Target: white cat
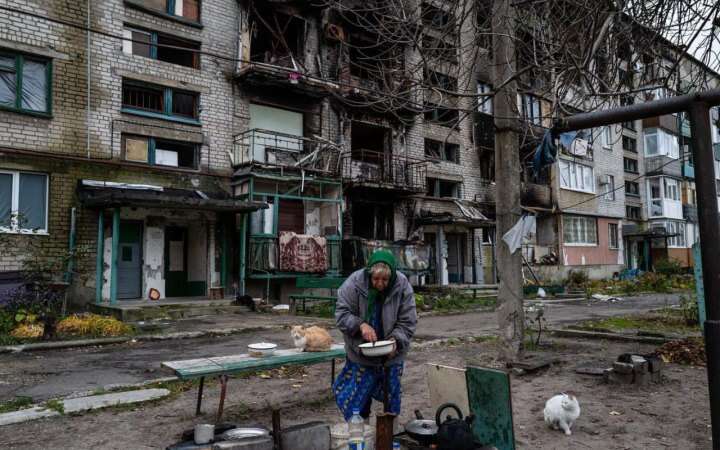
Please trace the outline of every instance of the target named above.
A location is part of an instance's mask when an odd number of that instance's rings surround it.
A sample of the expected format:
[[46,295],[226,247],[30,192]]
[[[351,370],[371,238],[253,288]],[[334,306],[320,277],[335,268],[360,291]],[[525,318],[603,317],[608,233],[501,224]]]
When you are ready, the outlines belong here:
[[544,419],[547,425],[554,429],[562,429],[566,435],[571,435],[571,428],[580,415],[580,406],[578,401],[574,396],[563,393],[554,396],[546,402],[544,413]]

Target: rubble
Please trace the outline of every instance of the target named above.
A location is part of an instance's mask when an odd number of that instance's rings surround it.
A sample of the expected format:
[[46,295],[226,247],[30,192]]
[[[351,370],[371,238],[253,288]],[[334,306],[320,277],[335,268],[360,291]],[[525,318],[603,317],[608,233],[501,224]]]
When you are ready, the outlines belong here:
[[651,382],[655,383],[661,381],[661,377],[663,365],[663,360],[659,357],[655,355],[646,355],[624,354],[619,356],[617,361],[613,362],[612,367],[605,370],[603,374],[606,383],[617,384],[632,384],[640,386],[646,385]]

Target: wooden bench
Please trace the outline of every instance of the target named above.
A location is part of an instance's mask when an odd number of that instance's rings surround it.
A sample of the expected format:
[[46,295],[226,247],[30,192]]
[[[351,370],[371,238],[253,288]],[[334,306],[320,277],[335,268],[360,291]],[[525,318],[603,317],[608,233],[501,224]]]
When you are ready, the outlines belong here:
[[331,384],[335,379],[335,359],[345,359],[346,352],[342,344],[334,344],[329,352],[302,352],[296,349],[289,349],[277,350],[272,356],[262,357],[253,357],[247,354],[234,355],[219,357],[211,357],[188,360],[172,361],[161,363],[161,367],[171,370],[180,380],[200,379],[197,398],[196,415],[200,415],[205,377],[210,376],[218,376],[221,388],[220,397],[216,420],[219,424],[222,417],[229,375],[252,371],[263,370],[292,365],[307,365],[331,361]]
[[[305,276],[297,278],[296,283],[296,287],[302,289],[338,289],[346,279],[339,277],[315,277]],[[306,302],[310,302],[323,301],[332,302],[333,306],[333,314],[335,305],[336,296],[326,296],[307,294],[293,294],[289,296],[290,300],[290,309],[291,313],[296,313],[298,302],[301,302],[302,308],[302,312],[306,313]]]

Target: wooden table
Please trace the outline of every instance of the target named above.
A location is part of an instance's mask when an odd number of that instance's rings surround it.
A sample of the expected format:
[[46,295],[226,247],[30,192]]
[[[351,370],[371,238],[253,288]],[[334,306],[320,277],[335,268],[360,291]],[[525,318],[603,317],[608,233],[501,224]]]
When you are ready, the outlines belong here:
[[182,380],[200,379],[196,410],[196,415],[200,415],[204,383],[205,376],[218,376],[221,386],[221,390],[216,422],[220,422],[222,416],[229,375],[251,371],[264,370],[285,366],[296,365],[308,365],[331,361],[331,384],[335,376],[335,359],[345,359],[346,354],[343,344],[334,344],[328,352],[302,352],[296,349],[289,349],[277,350],[273,355],[265,357],[255,357],[245,354],[202,358],[187,360],[161,362],[161,367],[173,371],[178,378]]

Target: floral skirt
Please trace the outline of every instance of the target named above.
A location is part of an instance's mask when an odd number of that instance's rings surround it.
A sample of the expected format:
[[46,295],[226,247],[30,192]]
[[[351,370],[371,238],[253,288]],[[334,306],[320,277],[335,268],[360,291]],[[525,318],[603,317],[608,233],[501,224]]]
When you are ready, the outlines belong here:
[[[372,399],[383,402],[383,382],[384,372],[382,367],[366,366],[347,360],[345,366],[332,385],[338,407],[343,414],[346,421],[351,418],[354,409],[359,409],[365,418],[369,415]],[[400,380],[403,372],[403,362],[389,366],[389,373],[390,377],[389,384],[389,412],[398,415],[400,411],[402,389]]]

